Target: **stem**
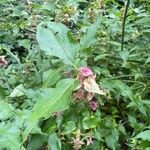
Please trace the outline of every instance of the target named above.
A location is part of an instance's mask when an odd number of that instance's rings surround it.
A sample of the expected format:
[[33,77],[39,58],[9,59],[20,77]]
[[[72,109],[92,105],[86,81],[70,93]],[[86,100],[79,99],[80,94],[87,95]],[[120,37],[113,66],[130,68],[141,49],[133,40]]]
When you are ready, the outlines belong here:
[[142,82],[138,81],[124,80],[121,80],[123,81],[131,83],[135,83],[143,85],[143,87],[147,87],[145,86],[147,85]]
[[121,51],[123,51],[124,42],[125,30],[125,24],[127,16],[128,8],[129,8],[130,0],[127,0],[127,4],[126,4],[124,16],[123,20],[122,29],[122,36],[121,47]]
[[[121,76],[112,77],[109,79],[116,79],[125,78],[134,77],[136,75],[123,75]],[[143,78],[150,78],[150,76],[146,75],[142,75]]]
[[[145,63],[145,61],[137,60],[127,60],[127,62],[139,63],[142,64],[140,63]],[[114,56],[105,56],[108,58],[115,59],[113,60],[118,60],[122,61],[122,59],[118,57]]]

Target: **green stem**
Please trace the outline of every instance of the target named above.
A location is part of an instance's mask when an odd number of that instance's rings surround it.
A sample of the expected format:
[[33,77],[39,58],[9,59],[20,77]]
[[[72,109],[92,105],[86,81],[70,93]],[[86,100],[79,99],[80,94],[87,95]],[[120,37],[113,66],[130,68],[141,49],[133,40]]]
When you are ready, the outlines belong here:
[[121,47],[121,51],[123,51],[124,42],[125,30],[125,24],[127,16],[128,8],[129,8],[130,0],[127,0],[127,4],[126,4],[124,16],[123,20],[122,29],[122,36]]
[[[136,75],[122,75],[120,76],[112,77],[109,79],[116,79],[125,78],[134,77]],[[150,76],[148,75],[142,75],[142,78],[150,78]]]
[[146,84],[142,83],[144,82],[137,81],[125,80],[121,80],[127,82],[140,84],[144,86],[142,87],[146,87]]
[[[127,60],[127,62],[139,63],[142,64],[140,63],[145,63],[145,61],[137,60],[133,60],[129,59],[131,60]],[[111,59],[123,61],[121,58],[114,56],[106,56],[107,58],[111,58]]]

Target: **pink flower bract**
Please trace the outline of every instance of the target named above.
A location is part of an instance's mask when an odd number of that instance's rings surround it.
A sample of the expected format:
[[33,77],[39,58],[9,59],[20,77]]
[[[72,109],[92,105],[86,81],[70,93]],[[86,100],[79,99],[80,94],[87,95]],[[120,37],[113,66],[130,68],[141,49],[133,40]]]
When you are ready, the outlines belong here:
[[79,69],[80,75],[81,75],[85,77],[87,77],[93,75],[93,73],[90,68],[86,67],[82,67]]

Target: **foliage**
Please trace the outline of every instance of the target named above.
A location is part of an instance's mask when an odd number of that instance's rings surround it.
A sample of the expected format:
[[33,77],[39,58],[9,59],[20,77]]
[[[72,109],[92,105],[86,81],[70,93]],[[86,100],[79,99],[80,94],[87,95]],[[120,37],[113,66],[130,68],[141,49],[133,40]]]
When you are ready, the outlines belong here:
[[[129,7],[125,25],[124,47],[123,51],[121,50],[122,26],[126,2],[122,0],[105,0],[101,1],[97,0],[56,0],[32,0],[0,0],[0,64],[0,149],[13,150],[25,149],[29,150],[46,149],[66,150],[75,149],[91,150],[108,149],[117,150],[121,149],[146,150],[150,149],[150,53],[150,5],[148,0],[140,0],[131,1]],[[80,70],[85,68],[85,74]]]

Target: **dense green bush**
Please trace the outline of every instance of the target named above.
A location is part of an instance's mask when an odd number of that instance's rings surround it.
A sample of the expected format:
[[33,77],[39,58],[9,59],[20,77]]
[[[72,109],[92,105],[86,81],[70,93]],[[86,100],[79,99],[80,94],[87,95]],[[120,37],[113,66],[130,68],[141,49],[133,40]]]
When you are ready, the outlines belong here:
[[120,150],[125,150],[129,149],[138,150],[150,150],[150,5],[148,0],[140,0],[131,1],[128,10],[125,26],[124,42],[122,44],[122,31],[126,2],[122,0],[90,0],[43,0],[19,0],[1,0],[0,3],[0,149],[13,150],[25,149],[29,150],[48,149],[55,150],[59,149],[68,150],[74,149],[93,150],[101,150],[105,149]]

